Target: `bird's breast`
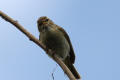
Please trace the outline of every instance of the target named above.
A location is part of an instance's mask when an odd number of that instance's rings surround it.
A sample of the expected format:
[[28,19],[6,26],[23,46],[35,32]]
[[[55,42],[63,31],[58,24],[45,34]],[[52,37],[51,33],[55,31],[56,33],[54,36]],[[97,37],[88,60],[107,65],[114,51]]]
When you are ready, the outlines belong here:
[[62,35],[63,34],[57,31],[51,31],[53,32],[50,31],[46,33],[45,36],[44,42],[46,46],[48,46],[50,48],[61,48],[63,46],[64,40],[64,36]]
[[62,58],[65,58],[68,54],[70,50],[69,44],[68,43],[66,39],[63,34],[59,31],[50,31],[45,33],[42,41],[44,44],[44,46],[45,44],[48,49],[52,49],[56,54]]

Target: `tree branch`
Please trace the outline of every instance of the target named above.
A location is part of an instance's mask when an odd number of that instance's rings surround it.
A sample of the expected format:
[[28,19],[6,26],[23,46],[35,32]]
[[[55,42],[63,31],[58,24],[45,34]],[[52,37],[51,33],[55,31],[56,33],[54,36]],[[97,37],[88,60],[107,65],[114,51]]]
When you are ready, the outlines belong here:
[[[47,52],[46,47],[36,38],[29,32],[25,29],[24,29],[22,25],[21,25],[16,21],[14,20],[10,17],[1,11],[0,10],[0,15],[3,19],[12,24],[23,33],[32,41],[37,44],[37,45],[43,49]],[[72,73],[71,72],[63,62],[63,61],[59,59],[55,54],[53,57],[54,59],[60,66],[67,75],[68,76],[70,80],[76,80]]]

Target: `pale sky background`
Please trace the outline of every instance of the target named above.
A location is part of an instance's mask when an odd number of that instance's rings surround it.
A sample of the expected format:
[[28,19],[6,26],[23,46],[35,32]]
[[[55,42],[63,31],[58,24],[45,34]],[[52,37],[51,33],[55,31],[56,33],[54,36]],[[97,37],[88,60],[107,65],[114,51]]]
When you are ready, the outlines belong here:
[[[35,36],[38,38],[39,33],[37,29],[37,25],[36,23],[37,19],[41,16],[47,16],[51,19],[58,25],[64,28],[68,33],[72,42],[76,56],[75,66],[82,77],[82,80],[120,80],[120,25],[120,1],[118,0],[0,0],[0,10],[4,12],[16,20]],[[9,23],[0,18],[0,80],[52,80],[52,78],[51,73],[52,75],[53,70],[56,66],[56,63],[46,55],[44,51],[35,44],[29,40],[26,36]],[[69,80],[60,67],[57,67],[57,68],[54,74],[55,80]]]

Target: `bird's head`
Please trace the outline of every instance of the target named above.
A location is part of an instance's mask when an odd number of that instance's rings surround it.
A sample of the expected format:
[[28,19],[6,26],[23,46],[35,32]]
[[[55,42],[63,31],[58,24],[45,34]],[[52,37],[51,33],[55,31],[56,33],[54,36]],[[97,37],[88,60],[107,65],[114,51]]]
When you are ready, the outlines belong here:
[[38,29],[40,32],[44,32],[44,31],[49,29],[54,23],[51,21],[53,20],[51,20],[47,17],[45,16],[43,16],[39,18],[37,22],[38,28]]

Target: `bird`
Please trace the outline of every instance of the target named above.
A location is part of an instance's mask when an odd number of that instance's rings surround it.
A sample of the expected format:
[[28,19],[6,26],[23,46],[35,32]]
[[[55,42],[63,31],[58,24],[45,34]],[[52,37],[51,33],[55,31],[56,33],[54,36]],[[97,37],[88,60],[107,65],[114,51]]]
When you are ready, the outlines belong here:
[[[74,64],[75,60],[75,55],[70,39],[66,31],[61,27],[57,25],[50,19],[46,16],[41,16],[43,17],[38,18],[37,23],[39,33],[40,31],[39,40],[43,43],[41,44],[45,45],[47,50],[50,50],[54,52],[57,56],[58,57],[60,58],[72,73],[75,77],[76,79],[80,79],[80,76],[73,64]],[[47,54],[52,58],[52,54],[48,53]]]

